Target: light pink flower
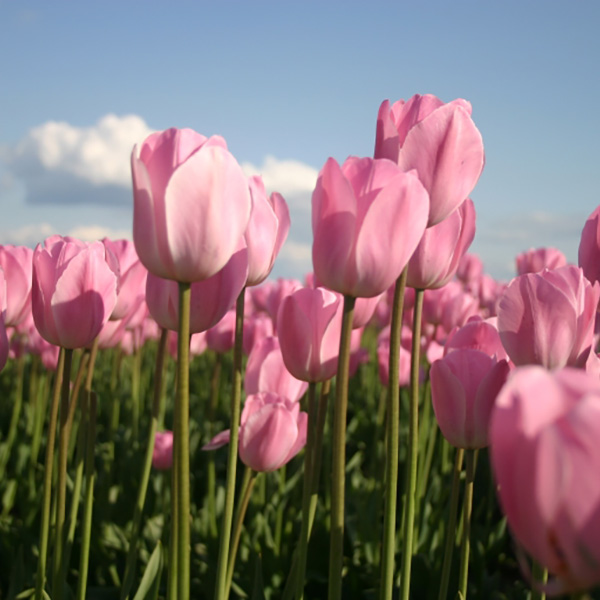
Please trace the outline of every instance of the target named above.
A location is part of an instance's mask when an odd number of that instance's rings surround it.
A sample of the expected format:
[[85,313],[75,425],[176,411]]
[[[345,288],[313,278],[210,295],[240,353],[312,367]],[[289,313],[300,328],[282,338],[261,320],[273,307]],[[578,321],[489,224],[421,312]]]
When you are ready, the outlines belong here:
[[567,260],[564,254],[558,249],[550,247],[543,247],[536,249],[532,248],[517,255],[515,259],[517,274],[522,275],[528,273],[537,273],[545,269],[555,269],[567,265]]

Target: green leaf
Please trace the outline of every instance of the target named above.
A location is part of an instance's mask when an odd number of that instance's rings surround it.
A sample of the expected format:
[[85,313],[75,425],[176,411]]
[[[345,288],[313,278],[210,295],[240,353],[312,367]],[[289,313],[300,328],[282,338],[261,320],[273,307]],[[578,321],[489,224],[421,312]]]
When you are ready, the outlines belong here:
[[27,598],[32,597],[35,592],[35,588],[30,588],[18,594],[15,598],[15,600],[24,600]]
[[257,552],[255,562],[255,567],[254,580],[251,598],[250,600],[265,600],[264,591],[264,585],[262,577],[262,565],[261,554]]
[[149,560],[138,589],[133,600],[157,600],[163,563],[162,558],[162,545],[159,540]]

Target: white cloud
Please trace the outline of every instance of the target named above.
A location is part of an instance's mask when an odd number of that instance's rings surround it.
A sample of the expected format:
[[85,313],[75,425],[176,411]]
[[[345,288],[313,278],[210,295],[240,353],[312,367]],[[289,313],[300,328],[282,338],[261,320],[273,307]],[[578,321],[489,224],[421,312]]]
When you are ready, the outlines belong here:
[[118,229],[114,229],[97,225],[86,226],[82,225],[69,230],[68,235],[84,241],[91,241],[100,240],[107,237],[113,240],[122,239],[132,239],[132,230]]
[[119,116],[110,114],[103,117],[93,126],[80,128],[67,123],[50,121],[30,130],[26,136],[13,146],[2,148],[2,157],[12,178],[24,183],[27,201],[34,203],[122,203],[131,201],[130,155],[134,145],[144,140],[152,131],[141,117],[135,115]]

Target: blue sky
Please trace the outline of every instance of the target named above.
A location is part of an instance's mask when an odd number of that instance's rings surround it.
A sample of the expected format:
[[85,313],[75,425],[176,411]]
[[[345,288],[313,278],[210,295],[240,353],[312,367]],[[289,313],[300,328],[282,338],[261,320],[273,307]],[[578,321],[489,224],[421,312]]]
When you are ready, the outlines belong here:
[[220,133],[248,172],[262,172],[268,185],[279,188],[291,205],[292,221],[290,240],[276,266],[275,275],[300,276],[310,268],[310,194],[316,174],[330,155],[342,162],[348,155],[372,155],[377,109],[385,97],[393,101],[420,93],[433,93],[446,102],[460,96],[473,103],[473,119],[483,134],[487,165],[472,195],[478,215],[478,230],[472,250],[482,257],[488,272],[503,279],[512,276],[515,253],[533,246],[557,246],[574,262],[580,233],[587,215],[600,203],[600,119],[597,106],[600,95],[600,3],[593,1],[492,1],[368,2],[174,1],[36,2],[0,0],[0,209],[0,243],[35,243],[51,233],[114,236],[131,235],[132,205],[127,161],[131,146],[151,130],[188,126],[206,135]]

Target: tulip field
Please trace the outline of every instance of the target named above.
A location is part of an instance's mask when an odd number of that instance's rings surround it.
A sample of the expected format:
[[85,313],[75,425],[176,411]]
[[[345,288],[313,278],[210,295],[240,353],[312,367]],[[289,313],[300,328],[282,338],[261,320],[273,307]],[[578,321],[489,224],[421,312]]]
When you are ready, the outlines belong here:
[[313,271],[302,280],[268,278],[291,225],[286,201],[277,191],[268,196],[260,176],[246,177],[222,138],[175,128],[153,134],[132,149],[133,239],[86,241],[54,235],[32,248],[0,245],[0,599],[248,600],[467,600],[600,599],[600,207],[583,223],[576,265],[555,247],[525,249],[515,259],[515,278],[503,283],[486,274],[479,256],[467,252],[476,233],[476,200],[470,197],[484,166],[483,142],[466,99],[445,103],[429,94],[381,104],[377,118],[374,156],[325,162],[312,195]]

